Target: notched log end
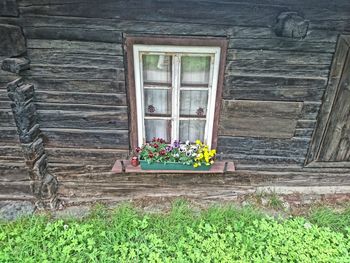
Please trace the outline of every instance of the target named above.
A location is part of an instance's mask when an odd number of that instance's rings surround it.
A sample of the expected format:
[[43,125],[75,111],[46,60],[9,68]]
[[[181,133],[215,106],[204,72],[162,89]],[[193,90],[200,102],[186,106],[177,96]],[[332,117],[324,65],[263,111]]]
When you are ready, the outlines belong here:
[[29,67],[30,62],[27,58],[23,57],[20,57],[16,58],[7,58],[2,61],[2,65],[1,66],[2,70],[18,74],[22,71],[29,69],[30,65]]

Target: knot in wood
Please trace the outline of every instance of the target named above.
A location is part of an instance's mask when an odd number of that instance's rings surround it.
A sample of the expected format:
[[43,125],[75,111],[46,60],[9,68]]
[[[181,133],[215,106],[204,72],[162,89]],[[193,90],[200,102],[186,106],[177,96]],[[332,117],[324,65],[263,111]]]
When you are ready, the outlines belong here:
[[283,12],[277,17],[277,21],[275,26],[274,29],[275,34],[280,37],[284,37],[300,39],[304,38],[307,34],[308,29],[309,25],[309,21],[304,18],[296,12]]

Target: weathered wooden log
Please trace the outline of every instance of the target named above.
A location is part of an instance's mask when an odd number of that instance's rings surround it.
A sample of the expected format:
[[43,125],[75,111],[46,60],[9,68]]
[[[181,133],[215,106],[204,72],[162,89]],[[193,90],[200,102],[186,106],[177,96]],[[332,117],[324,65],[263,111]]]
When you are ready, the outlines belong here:
[[19,13],[17,2],[16,0],[1,0],[0,3],[0,16],[18,17]]
[[26,58],[22,57],[20,58],[8,58],[3,60],[2,63],[1,68],[5,71],[7,71],[18,74],[19,73],[24,70],[25,70],[29,69],[29,65],[30,61]]
[[48,205],[52,207],[57,204],[56,194],[57,190],[57,180],[52,175],[48,173],[48,165],[47,156],[45,153],[42,139],[40,138],[41,134],[37,120],[37,114],[33,99],[34,95],[34,89],[33,85],[25,85],[21,79],[17,79],[16,81],[10,83],[7,88],[9,97],[12,101],[11,107],[16,124],[20,142],[21,142],[26,164],[31,181],[30,186],[31,192],[37,199],[39,204],[44,206]]
[[25,41],[23,34],[20,27],[12,25],[0,24],[0,56],[4,56],[8,57],[17,56],[24,54],[26,52],[26,48]]
[[219,135],[254,137],[286,138],[292,138],[294,134],[297,120],[299,119],[302,107],[302,103],[290,102],[274,102],[268,101],[264,102],[260,101],[248,101],[224,100],[222,104],[221,121],[220,119]]

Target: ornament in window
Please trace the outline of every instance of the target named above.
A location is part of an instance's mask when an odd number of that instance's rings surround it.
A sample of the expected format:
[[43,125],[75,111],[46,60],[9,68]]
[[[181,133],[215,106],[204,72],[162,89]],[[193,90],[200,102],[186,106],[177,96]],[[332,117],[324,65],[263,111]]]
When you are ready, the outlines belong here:
[[201,107],[199,107],[196,112],[197,116],[203,116],[204,114],[204,109]]
[[155,107],[153,105],[149,105],[148,108],[148,112],[153,113],[156,111]]

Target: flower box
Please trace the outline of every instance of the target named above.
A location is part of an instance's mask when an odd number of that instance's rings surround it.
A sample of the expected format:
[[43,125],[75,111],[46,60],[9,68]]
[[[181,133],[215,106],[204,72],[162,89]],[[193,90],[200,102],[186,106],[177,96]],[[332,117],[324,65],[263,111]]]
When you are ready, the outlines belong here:
[[144,170],[184,170],[203,171],[209,171],[212,165],[202,165],[195,168],[193,165],[188,165],[180,163],[175,162],[163,163],[158,162],[148,163],[148,162],[144,160],[140,160],[141,169]]

